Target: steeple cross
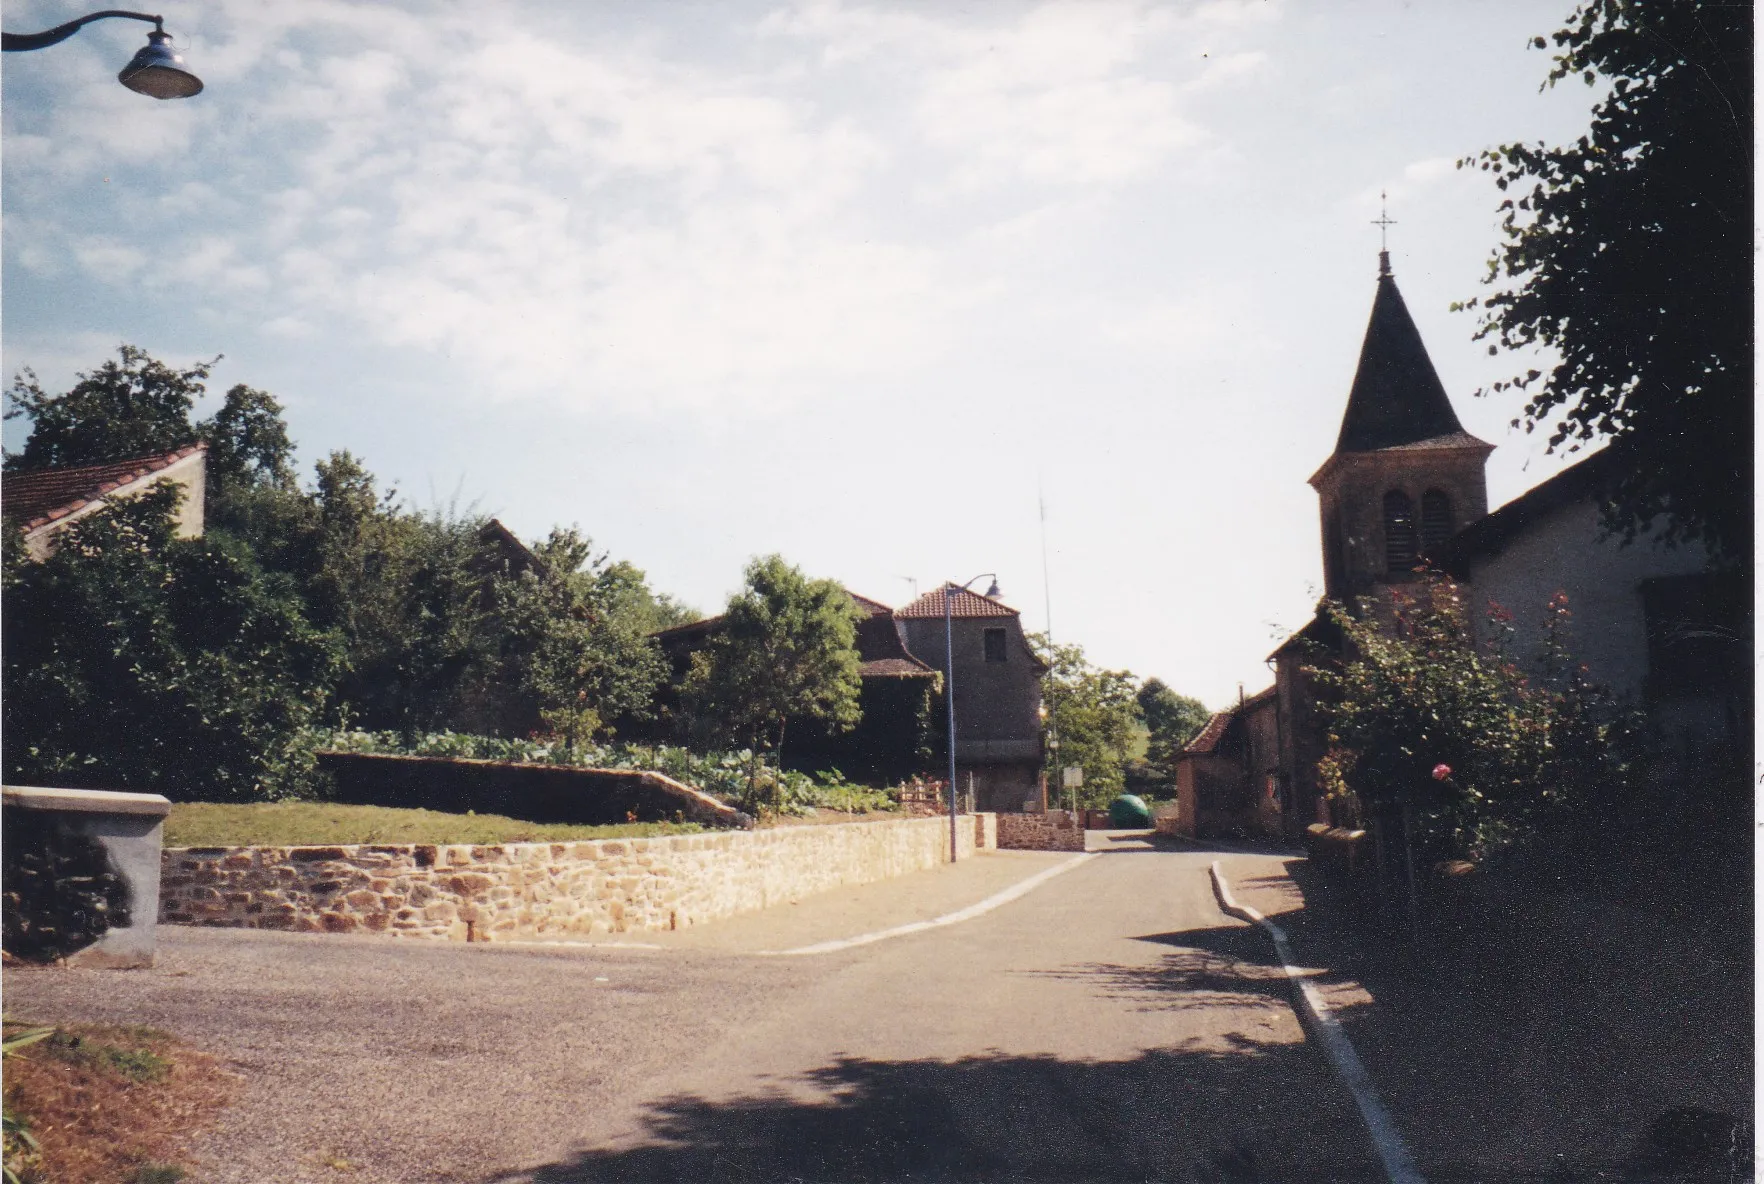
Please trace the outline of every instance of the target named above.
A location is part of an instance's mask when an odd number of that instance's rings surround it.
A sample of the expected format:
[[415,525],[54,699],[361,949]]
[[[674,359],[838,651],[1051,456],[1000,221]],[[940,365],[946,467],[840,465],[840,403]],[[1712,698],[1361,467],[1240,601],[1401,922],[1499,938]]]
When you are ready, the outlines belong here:
[[1381,233],[1380,268],[1380,274],[1388,276],[1390,272],[1387,236],[1388,226],[1397,224],[1396,220],[1389,219],[1386,207],[1387,193],[1381,189],[1381,215],[1379,219],[1372,220],[1372,224],[1379,225]]

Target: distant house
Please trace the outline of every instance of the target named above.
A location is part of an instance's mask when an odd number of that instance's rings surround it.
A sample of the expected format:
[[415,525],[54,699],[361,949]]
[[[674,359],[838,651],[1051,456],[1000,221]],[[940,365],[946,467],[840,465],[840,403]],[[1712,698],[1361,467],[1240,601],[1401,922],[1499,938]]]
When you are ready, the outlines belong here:
[[511,531],[496,518],[491,518],[478,530],[477,539],[481,546],[474,563],[482,575],[492,576],[517,577],[528,572],[541,575],[547,571],[545,563]]
[[[942,590],[938,590],[900,609],[848,592],[862,616],[855,630],[860,663],[862,721],[851,733],[829,733],[806,722],[792,727],[785,755],[786,766],[813,771],[835,767],[849,776],[894,780],[922,771],[941,772],[947,751],[942,742],[946,711],[939,691],[945,656]],[[1038,795],[1041,764],[1040,676],[1046,669],[1029,647],[1016,609],[967,591],[954,590],[951,603],[957,733],[958,788],[966,792],[972,784],[977,809],[1021,810],[1025,801]],[[718,616],[661,631],[654,635],[671,661],[676,684],[689,667],[692,654],[709,643],[723,620]]]
[[58,533],[111,502],[136,496],[154,486],[170,481],[184,490],[176,515],[176,537],[189,538],[202,536],[205,517],[206,445],[198,443],[171,452],[95,465],[11,471],[0,474],[0,513],[17,522],[23,530],[27,555],[40,562],[54,552]]
[[1029,646],[1018,611],[1000,601],[952,586],[925,594],[892,614],[910,652],[934,670],[945,669],[945,591],[950,594],[950,634],[952,642],[958,788],[965,793],[971,786],[977,810],[1020,811],[1032,797],[1039,806],[1042,762],[1041,677],[1048,668]]
[[1278,832],[1281,817],[1280,786],[1280,722],[1275,687],[1270,687],[1225,711],[1215,713],[1176,759],[1178,830],[1199,837]]

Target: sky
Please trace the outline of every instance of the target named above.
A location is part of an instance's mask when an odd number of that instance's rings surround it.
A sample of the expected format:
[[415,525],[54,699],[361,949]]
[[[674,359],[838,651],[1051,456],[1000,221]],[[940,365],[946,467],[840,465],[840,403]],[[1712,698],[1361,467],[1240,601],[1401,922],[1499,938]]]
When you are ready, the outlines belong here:
[[[989,572],[1029,627],[1219,707],[1272,681],[1264,659],[1313,610],[1322,585],[1316,496],[1305,481],[1332,449],[1374,292],[1384,192],[1394,275],[1466,428],[1491,442],[1490,506],[1503,503],[1563,467],[1537,436],[1512,429],[1516,401],[1472,392],[1536,363],[1474,342],[1475,315],[1449,306],[1478,295],[1500,232],[1493,181],[1453,162],[1502,141],[1570,141],[1583,131],[1595,93],[1577,84],[1539,92],[1551,59],[1527,42],[1560,26],[1572,1],[849,2],[823,0],[426,4],[189,0],[163,8],[167,30],[207,89],[194,99],[159,103],[115,83],[147,26],[107,20],[44,52],[6,54],[0,76],[0,365],[62,390],[128,342],[174,364],[216,357],[209,404],[238,382],[280,398],[303,466],[347,448],[417,509],[493,514],[526,539],[574,523],[663,592],[715,613],[752,557],[772,552],[885,604]],[[79,4],[0,2],[7,31],[43,30],[88,10]]]

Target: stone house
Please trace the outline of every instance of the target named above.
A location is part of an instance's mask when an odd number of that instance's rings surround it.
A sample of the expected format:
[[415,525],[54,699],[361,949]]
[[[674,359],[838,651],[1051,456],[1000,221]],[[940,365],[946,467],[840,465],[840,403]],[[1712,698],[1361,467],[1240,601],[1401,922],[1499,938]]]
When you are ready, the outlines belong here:
[[1280,833],[1282,805],[1279,790],[1281,751],[1277,688],[1272,686],[1224,711],[1214,713],[1201,731],[1184,748],[1176,760],[1178,831],[1197,837],[1236,836]]
[[[849,777],[890,781],[903,779],[929,766],[935,739],[934,704],[940,675],[909,652],[891,607],[848,591],[861,616],[855,629],[859,660],[861,722],[850,732],[834,733],[809,720],[791,723],[784,758],[786,767],[812,772],[836,769]],[[661,719],[647,730],[653,739],[670,738],[681,743],[692,739],[674,691],[689,670],[692,655],[710,642],[724,619],[720,615],[659,631],[653,635],[671,665],[670,685],[661,692]],[[625,729],[635,736],[644,729]]]
[[977,811],[1018,812],[1033,799],[1039,809],[1043,750],[1041,678],[1048,668],[1030,647],[1018,611],[999,600],[950,585],[922,596],[892,614],[910,653],[934,670],[945,670],[945,594],[950,595],[950,651],[953,655],[957,782],[963,793],[971,788]]
[[198,443],[165,453],[98,464],[0,473],[0,513],[20,524],[28,557],[40,561],[54,552],[58,533],[113,501],[133,497],[161,483],[175,483],[183,492],[176,514],[176,536],[184,538],[201,537],[205,526],[206,445]]
[[[942,696],[945,647],[943,594],[940,588],[899,609],[848,591],[862,615],[856,626],[862,720],[851,733],[830,733],[807,721],[791,726],[784,756],[785,766],[810,771],[836,768],[850,777],[894,781],[919,772],[947,776],[944,737],[946,709]],[[957,742],[957,781],[964,794],[971,786],[977,811],[1019,811],[1031,798],[1039,802],[1042,744],[1040,677],[1047,669],[1030,648],[1017,611],[992,598],[953,588],[951,602]],[[709,642],[723,618],[713,617],[658,632],[655,637],[670,660],[676,685],[690,666],[691,655]],[[677,702],[663,703],[675,720],[676,740],[682,739]]]

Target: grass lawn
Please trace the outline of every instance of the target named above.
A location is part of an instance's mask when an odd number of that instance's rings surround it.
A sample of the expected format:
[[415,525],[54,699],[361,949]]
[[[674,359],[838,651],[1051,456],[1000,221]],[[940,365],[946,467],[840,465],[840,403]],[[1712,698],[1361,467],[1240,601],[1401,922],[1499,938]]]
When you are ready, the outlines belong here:
[[[7,1115],[23,1121],[30,1143],[8,1133],[5,1165],[25,1184],[171,1184],[188,1178],[182,1155],[184,1143],[230,1099],[237,1082],[209,1057],[184,1046],[170,1036],[146,1027],[73,1024],[58,1027],[53,1035],[10,1053],[6,1058],[5,1095]],[[9,1038],[28,1030],[30,1026],[7,1021],[6,1034]]]
[[489,814],[450,814],[437,811],[306,802],[280,802],[242,805],[203,803],[173,804],[165,823],[164,846],[174,847],[333,845],[367,843],[390,844],[479,844],[654,836],[700,832],[704,828],[694,823],[638,823],[601,826],[536,823]]

